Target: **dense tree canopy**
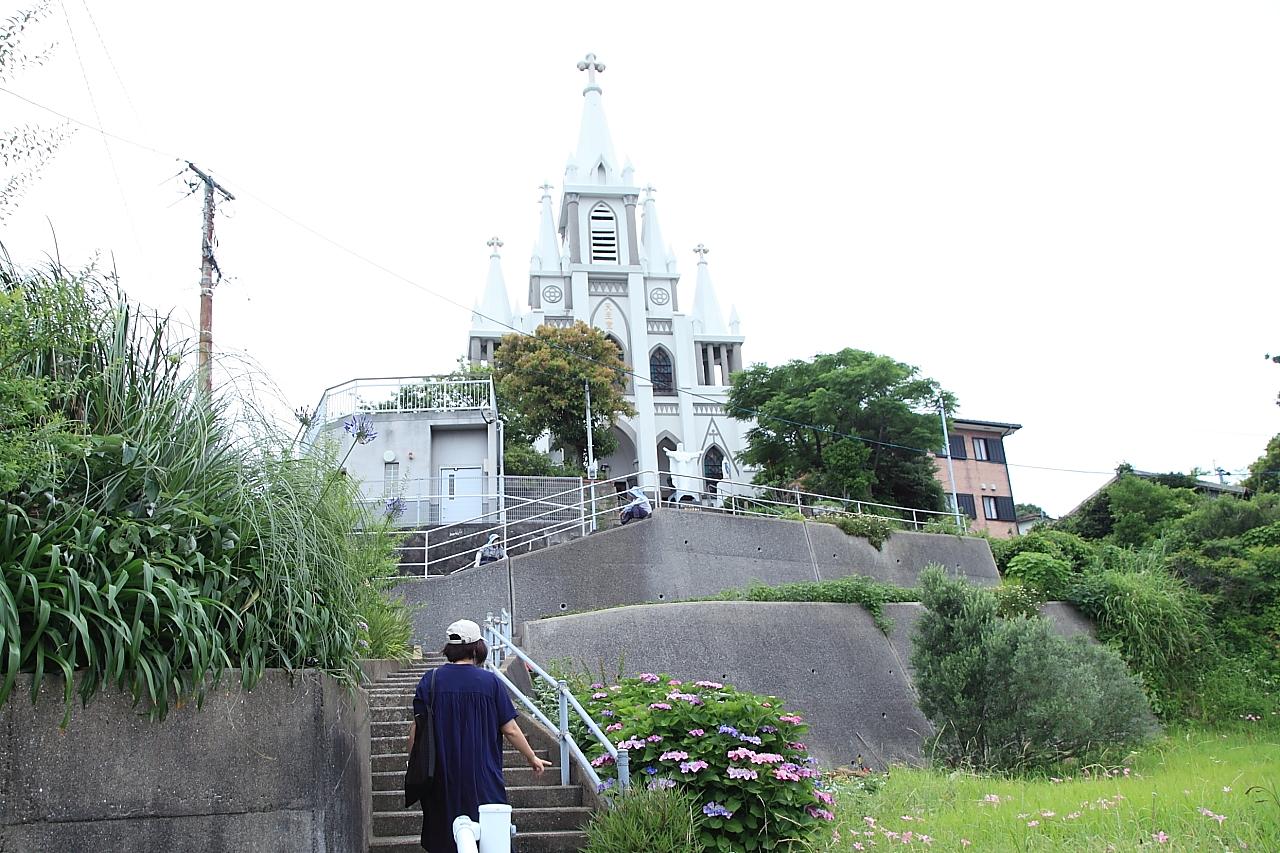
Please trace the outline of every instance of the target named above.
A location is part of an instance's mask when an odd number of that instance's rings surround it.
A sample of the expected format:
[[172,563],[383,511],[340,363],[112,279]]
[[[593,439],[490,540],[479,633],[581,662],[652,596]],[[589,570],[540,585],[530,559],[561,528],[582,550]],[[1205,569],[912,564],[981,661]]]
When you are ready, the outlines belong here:
[[1265,493],[1280,493],[1280,434],[1276,434],[1268,443],[1262,456],[1249,466],[1250,476],[1243,481],[1244,486],[1256,492]]
[[566,463],[580,464],[585,455],[586,442],[584,381],[590,385],[592,409],[592,436],[597,457],[608,455],[617,445],[610,428],[619,416],[636,414],[624,396],[629,368],[623,361],[618,347],[603,332],[580,322],[569,328],[539,327],[533,335],[510,334],[504,337],[494,355],[495,377],[500,398],[506,408],[519,413],[519,429],[530,438],[549,430],[556,444],[565,450]]
[[847,349],[831,354],[821,354],[810,360],[795,360],[777,367],[758,365],[734,375],[729,398],[730,414],[741,419],[754,419],[742,457],[744,462],[762,469],[756,481],[774,485],[800,484],[805,490],[855,499],[870,499],[909,507],[942,509],[944,492],[934,476],[933,458],[922,450],[942,447],[942,430],[935,408],[938,397],[943,394],[951,411],[955,402],[934,380],[920,376],[917,368],[869,352]]

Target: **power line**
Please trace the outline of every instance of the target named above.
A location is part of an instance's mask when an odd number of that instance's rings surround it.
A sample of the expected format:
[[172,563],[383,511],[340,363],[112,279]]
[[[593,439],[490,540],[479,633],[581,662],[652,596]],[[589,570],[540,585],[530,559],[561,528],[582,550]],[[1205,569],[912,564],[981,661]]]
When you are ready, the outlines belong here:
[[[296,218],[248,190],[241,188],[239,192],[292,224],[342,252],[424,293],[521,336],[535,336],[529,332],[487,315],[424,285],[366,256]],[[866,444],[926,455],[936,455],[933,450],[877,440],[843,432],[821,425],[806,423],[744,407],[731,407],[739,412],[759,420],[771,421],[793,427],[813,430],[839,438],[845,438]],[[29,99],[1,86],[1,91],[80,126],[157,155],[183,161],[180,156],[163,152],[151,146],[116,135]],[[1006,462],[1007,467],[1090,475],[1113,475],[1115,470],[1093,470]],[[705,394],[682,388],[675,388],[678,394],[730,408],[725,402]],[[553,344],[548,345],[579,360],[615,369],[588,356]],[[617,372],[647,382],[652,381],[631,368]]]

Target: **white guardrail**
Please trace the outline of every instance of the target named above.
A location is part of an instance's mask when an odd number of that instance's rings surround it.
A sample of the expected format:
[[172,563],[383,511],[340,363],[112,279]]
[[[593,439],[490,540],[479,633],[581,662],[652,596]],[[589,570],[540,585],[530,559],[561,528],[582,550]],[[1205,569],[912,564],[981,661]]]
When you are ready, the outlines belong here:
[[[570,759],[576,762],[598,791],[603,782],[571,734],[569,711],[573,711],[584,724],[589,732],[605,749],[614,760],[617,770],[619,787],[624,790],[630,786],[629,755],[627,750],[618,748],[574,696],[565,681],[556,679],[516,646],[511,639],[511,614],[504,609],[498,617],[490,612],[484,622],[483,635],[491,653],[485,667],[493,672],[531,714],[549,730],[557,734],[559,746],[560,785],[570,785]],[[531,679],[536,676],[555,688],[558,699],[558,721],[554,722],[500,670],[507,656],[516,656],[529,669]]]
[[[538,488],[532,477],[511,478],[525,494],[535,493],[534,497],[517,497],[509,487],[504,495],[480,496],[502,507],[448,525],[420,527],[421,543],[401,544],[401,570],[411,569],[425,576],[445,574],[489,561],[482,553],[490,537],[494,536],[502,557],[533,549],[552,538],[583,535],[620,525],[620,509],[632,500],[626,489],[638,482],[664,482],[663,487],[643,486],[653,511],[692,510],[738,516],[785,517],[874,517],[918,531],[933,521],[965,531],[965,520],[953,512],[912,508],[728,480],[713,480],[648,471],[596,481],[546,477],[548,489]],[[421,503],[440,496],[405,496],[402,500]],[[422,559],[405,559],[419,551]]]

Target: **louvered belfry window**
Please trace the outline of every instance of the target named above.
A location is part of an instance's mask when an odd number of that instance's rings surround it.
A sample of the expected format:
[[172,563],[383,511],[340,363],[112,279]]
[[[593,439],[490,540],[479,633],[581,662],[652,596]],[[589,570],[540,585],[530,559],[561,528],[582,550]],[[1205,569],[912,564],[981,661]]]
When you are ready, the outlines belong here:
[[618,239],[616,219],[611,209],[603,203],[598,203],[590,212],[591,263],[618,263]]

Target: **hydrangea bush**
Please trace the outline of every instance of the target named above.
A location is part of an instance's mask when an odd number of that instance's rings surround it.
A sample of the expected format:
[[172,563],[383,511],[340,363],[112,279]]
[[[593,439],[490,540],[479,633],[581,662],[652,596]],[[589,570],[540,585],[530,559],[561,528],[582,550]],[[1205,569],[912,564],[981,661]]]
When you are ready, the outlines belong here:
[[[700,839],[709,851],[802,850],[815,828],[833,819],[834,798],[802,740],[807,727],[800,715],[787,711],[778,699],[746,693],[714,681],[685,682],[646,672],[613,685],[592,684],[579,699],[618,747],[628,749],[632,785],[653,788],[678,786],[694,794],[705,818],[700,827]],[[609,790],[616,787],[616,766],[604,747],[591,739],[587,753]]]

